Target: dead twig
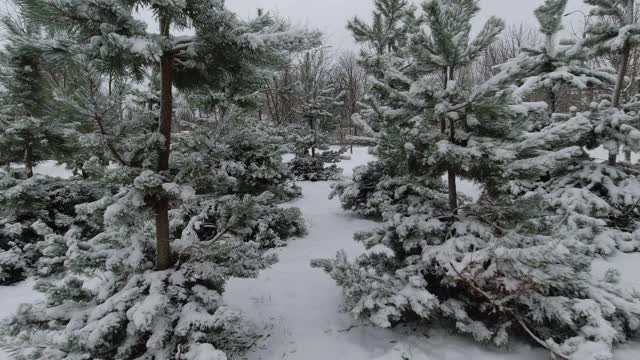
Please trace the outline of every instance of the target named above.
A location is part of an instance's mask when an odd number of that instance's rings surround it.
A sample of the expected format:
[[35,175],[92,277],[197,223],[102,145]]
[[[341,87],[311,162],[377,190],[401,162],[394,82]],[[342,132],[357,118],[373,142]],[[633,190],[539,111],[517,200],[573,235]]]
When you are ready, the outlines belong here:
[[338,332],[347,332],[355,328],[360,327],[360,325],[352,325],[347,328],[339,330],[336,331]]

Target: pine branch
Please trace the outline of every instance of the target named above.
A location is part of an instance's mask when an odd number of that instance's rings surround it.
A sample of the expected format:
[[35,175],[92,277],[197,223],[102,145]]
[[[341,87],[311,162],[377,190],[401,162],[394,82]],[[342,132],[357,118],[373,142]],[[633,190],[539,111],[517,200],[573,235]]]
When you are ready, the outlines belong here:
[[506,229],[501,227],[493,222],[476,213],[472,213],[468,215],[474,216],[478,218],[487,224],[504,233],[508,233],[506,232],[510,231]]
[[[124,160],[124,159],[118,152],[108,139],[105,139],[105,142],[110,151],[114,156],[118,162],[125,166],[130,166],[128,162]],[[108,137],[108,134],[107,134],[102,121],[102,117],[97,115],[93,117],[95,119],[100,131],[103,136]]]
[[634,211],[635,211],[640,203],[640,199],[639,199],[633,204],[630,209],[624,213],[623,213],[621,217],[623,217],[623,218],[629,215]]
[[6,344],[0,344],[0,350],[1,350],[7,354],[10,358],[16,358],[17,355],[20,349],[19,347],[14,345],[8,344],[4,343]]

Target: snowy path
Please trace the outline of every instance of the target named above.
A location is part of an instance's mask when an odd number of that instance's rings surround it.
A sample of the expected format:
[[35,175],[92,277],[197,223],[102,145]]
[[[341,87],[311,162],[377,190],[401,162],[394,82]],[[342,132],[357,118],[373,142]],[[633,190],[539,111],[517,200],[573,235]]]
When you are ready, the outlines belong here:
[[[409,336],[401,330],[390,331],[359,324],[349,314],[341,313],[342,295],[335,282],[320,270],[311,268],[308,263],[312,258],[333,257],[338,249],[345,249],[351,257],[360,254],[364,249],[352,240],[353,231],[370,229],[376,224],[355,217],[341,210],[338,201],[326,199],[330,190],[329,183],[301,183],[304,197],[290,204],[301,209],[308,223],[309,233],[305,238],[294,240],[278,251],[280,262],[262,273],[258,279],[235,279],[229,282],[225,295],[225,300],[229,306],[243,311],[249,318],[266,327],[270,337],[258,349],[249,354],[249,359],[261,360],[280,359],[319,360],[334,359],[357,360],[383,359],[388,360],[401,360],[399,348],[409,349],[415,357],[411,360],[441,359],[452,360],[511,359],[514,353],[502,353],[481,347],[460,338],[443,335],[433,334],[428,338],[424,336]],[[520,349],[518,359],[539,359],[541,353],[524,347]]]
[[[345,249],[351,258],[363,252],[363,247],[351,239],[355,231],[371,229],[376,223],[357,218],[341,210],[338,200],[327,200],[331,185],[327,182],[311,183],[302,182],[303,198],[290,203],[302,210],[308,225],[308,235],[302,239],[293,240],[286,247],[277,250],[280,261],[271,268],[263,271],[257,279],[233,279],[228,283],[225,294],[225,301],[231,307],[243,311],[249,318],[267,329],[268,337],[259,347],[248,355],[249,360],[321,360],[334,359],[357,360],[402,360],[402,353],[411,354],[411,360],[481,360],[516,359],[523,360],[544,358],[544,354],[525,346],[519,346],[508,353],[482,347],[468,340],[436,332],[430,333],[428,337],[402,329],[390,330],[379,329],[358,323],[348,314],[339,311],[343,300],[341,292],[332,279],[320,270],[311,268],[308,264],[312,258],[333,257],[338,250]],[[365,163],[368,158],[364,149],[358,149],[352,160],[344,161],[339,165],[345,169],[344,176],[351,176],[353,167]]]
[[[524,345],[514,345],[511,349],[503,351],[481,346],[474,342],[459,336],[453,336],[440,330],[430,331],[427,335],[405,328],[390,330],[379,329],[357,322],[349,314],[339,311],[344,299],[341,292],[333,280],[320,270],[311,268],[308,264],[312,258],[333,257],[338,250],[343,249],[352,257],[363,252],[363,247],[353,241],[352,236],[355,231],[371,229],[376,223],[357,218],[342,210],[337,200],[327,200],[331,184],[324,182],[314,183],[300,183],[303,189],[303,197],[289,204],[301,208],[308,225],[308,235],[302,239],[293,240],[285,247],[277,250],[280,261],[272,267],[262,272],[258,279],[233,279],[228,283],[225,294],[225,301],[230,307],[241,310],[253,321],[265,329],[268,336],[255,350],[248,354],[248,360],[326,360],[330,359],[347,360],[475,360],[536,360],[549,358],[547,352]],[[344,161],[338,165],[345,169],[344,175],[350,177],[353,172],[353,167],[364,164],[370,159],[363,148],[358,148],[352,160]],[[616,360],[636,360],[640,358],[640,343],[624,346],[616,352]],[[621,255],[617,260],[624,260],[620,267],[625,274],[636,274],[640,258],[640,254]],[[465,181],[460,190],[473,197],[477,187]],[[608,264],[600,260],[596,267],[602,271]]]

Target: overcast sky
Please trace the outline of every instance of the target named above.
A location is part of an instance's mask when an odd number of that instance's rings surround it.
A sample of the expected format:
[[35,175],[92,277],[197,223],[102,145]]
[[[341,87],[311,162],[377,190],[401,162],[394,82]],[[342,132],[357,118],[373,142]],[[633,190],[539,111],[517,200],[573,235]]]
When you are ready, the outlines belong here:
[[[339,49],[354,48],[352,37],[345,27],[347,20],[356,15],[369,21],[372,8],[372,0],[226,0],[227,7],[237,12],[240,16],[245,18],[253,15],[258,7],[275,12],[282,16],[289,18],[294,24],[305,25],[318,28],[327,34],[329,44]],[[541,4],[544,0],[480,0],[482,11],[476,21],[476,26],[480,26],[490,15],[495,15],[503,19],[509,24],[515,24],[526,23],[534,25],[533,10]],[[581,0],[569,0],[567,12],[580,9],[586,9]],[[583,17],[579,14],[575,14],[567,19],[577,22],[582,22]]]

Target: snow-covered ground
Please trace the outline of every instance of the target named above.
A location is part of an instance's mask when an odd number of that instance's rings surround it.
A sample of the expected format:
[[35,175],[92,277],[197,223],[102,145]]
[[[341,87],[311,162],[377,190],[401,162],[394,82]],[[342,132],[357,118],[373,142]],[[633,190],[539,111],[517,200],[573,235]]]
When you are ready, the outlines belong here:
[[[343,168],[343,172],[342,174],[345,179],[351,179],[355,167],[366,164],[376,158],[370,154],[369,155],[368,147],[353,147],[353,154],[348,150],[344,155],[350,158],[340,162],[339,167]],[[473,200],[477,200],[480,194],[480,187],[476,184],[467,180],[457,179],[457,191],[468,196]],[[286,163],[296,157],[292,154],[288,153],[283,155],[283,161]],[[330,147],[331,150],[340,150],[340,146],[335,145]],[[443,174],[443,181],[447,181],[447,176]]]
[[[31,280],[27,280],[11,286],[0,286],[0,320],[1,320],[13,314],[22,303],[34,303],[43,300],[43,296],[34,290],[33,289],[34,282]],[[0,360],[10,360],[9,355],[0,349]]]
[[[601,160],[605,161],[608,160],[609,153],[606,149],[602,147],[597,148],[590,151],[589,152],[592,158]],[[633,163],[637,163],[640,159],[640,153],[632,153],[631,156],[631,162]],[[624,155],[625,154],[621,153],[618,155],[618,159],[622,160],[624,159]]]
[[345,359],[352,360],[402,360],[404,355],[413,355],[405,358],[413,360],[441,359],[452,360],[487,360],[510,359],[517,353],[519,360],[540,359],[544,354],[521,345],[510,353],[484,348],[466,339],[451,336],[441,331],[434,331],[422,334],[403,328],[392,330],[378,329],[355,321],[349,314],[339,311],[343,301],[341,292],[332,279],[322,271],[308,266],[311,259],[321,257],[332,257],[339,249],[345,249],[350,256],[356,256],[365,250],[351,239],[354,231],[371,229],[376,223],[355,217],[341,210],[338,200],[329,201],[327,197],[330,190],[329,183],[303,183],[302,185],[304,197],[290,204],[301,208],[308,224],[309,233],[305,238],[291,241],[286,247],[277,251],[280,261],[271,268],[262,272],[258,279],[232,279],[226,287],[225,300],[229,306],[242,311],[259,326],[265,328],[268,337],[247,357],[251,360],[289,359],[310,360]]
[[[27,280],[12,286],[0,286],[0,321],[16,312],[19,305],[23,303],[33,303],[44,299],[44,297],[33,289],[34,282],[31,280]],[[34,173],[38,174],[47,175],[64,178],[68,178],[72,175],[68,169],[54,161],[49,160],[39,163],[34,169]],[[0,349],[0,360],[10,360],[9,356]],[[22,165],[11,165],[16,168],[25,167]]]
[[[304,238],[291,241],[286,247],[276,250],[281,262],[262,272],[258,279],[232,279],[227,285],[225,299],[230,307],[243,311],[248,318],[264,329],[265,337],[248,356],[249,360],[325,360],[330,359],[363,360],[535,360],[548,358],[547,352],[519,343],[506,350],[484,347],[466,338],[452,335],[441,329],[417,329],[410,327],[401,327],[391,330],[375,328],[354,320],[349,314],[339,311],[344,299],[336,283],[320,270],[311,268],[308,264],[312,258],[331,257],[340,249],[345,249],[350,256],[356,256],[365,250],[352,240],[353,232],[374,228],[374,222],[358,218],[342,210],[337,200],[328,200],[330,182],[310,183],[302,182],[303,197],[289,204],[301,208],[307,222],[309,233]],[[621,254],[607,261],[596,260],[593,273],[602,274],[610,267],[618,268],[622,273],[622,282],[631,287],[640,287],[640,254]],[[33,281],[26,281],[11,287],[0,287],[0,319],[14,312],[20,303],[38,301],[42,297],[31,289]],[[364,148],[355,148],[351,159],[340,162],[346,177],[351,177],[354,167],[364,164],[373,159]],[[640,341],[621,347],[616,353],[616,360],[640,360]],[[478,187],[471,183],[461,182],[458,189],[471,197],[477,198]],[[64,169],[54,164],[44,163],[49,169],[36,169],[57,176],[65,176]],[[7,355],[0,352],[0,360],[8,360]]]
[[[337,200],[327,200],[331,185],[325,182],[313,183],[302,182],[303,198],[290,204],[301,209],[307,221],[309,233],[305,238],[292,241],[286,247],[277,250],[280,261],[270,269],[263,271],[257,279],[233,279],[227,285],[225,299],[229,306],[241,310],[260,327],[265,328],[266,337],[248,357],[252,360],[316,360],[337,359],[360,360],[495,360],[503,359],[528,360],[549,358],[544,351],[521,344],[513,345],[509,350],[500,350],[481,346],[466,338],[451,335],[441,329],[424,330],[402,327],[391,330],[378,329],[356,321],[349,314],[339,311],[344,300],[341,292],[333,280],[320,270],[311,268],[308,264],[312,258],[331,257],[342,248],[351,256],[356,256],[364,251],[363,247],[352,240],[353,232],[370,229],[377,224],[356,217],[342,210]],[[362,165],[373,159],[364,148],[356,148],[350,160],[343,161],[338,165],[344,168],[344,176],[352,176],[354,166]],[[640,255],[622,255],[613,259],[620,262],[621,271],[635,274],[634,268],[640,270]],[[624,347],[616,353],[620,360],[637,360],[640,356],[640,344]],[[460,182],[459,190],[476,199],[478,194],[478,186],[468,182]],[[598,271],[606,271],[606,261],[598,261]]]
[[[0,319],[3,319],[13,314],[21,303],[31,303],[39,301],[40,299],[44,299],[42,295],[34,290],[33,289],[34,281],[30,279],[11,286],[0,286]],[[1,354],[0,359],[2,359]]]
[[[66,168],[64,164],[60,164],[56,161],[52,160],[48,160],[38,163],[34,168],[34,173],[36,174],[54,176],[52,177],[68,178],[72,176],[72,172]],[[12,164],[12,168],[24,168],[24,165],[20,164]]]

